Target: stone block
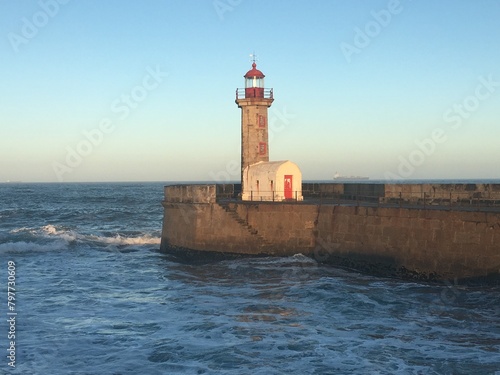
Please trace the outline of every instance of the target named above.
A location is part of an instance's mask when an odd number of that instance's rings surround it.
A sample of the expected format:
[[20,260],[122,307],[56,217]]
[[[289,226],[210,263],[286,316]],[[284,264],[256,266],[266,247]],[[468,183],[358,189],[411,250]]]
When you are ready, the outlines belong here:
[[472,232],[466,232],[456,231],[454,237],[453,242],[459,244],[479,244],[480,242],[480,238],[479,234]]
[[464,232],[475,232],[477,228],[477,222],[465,221],[464,220],[462,228]]

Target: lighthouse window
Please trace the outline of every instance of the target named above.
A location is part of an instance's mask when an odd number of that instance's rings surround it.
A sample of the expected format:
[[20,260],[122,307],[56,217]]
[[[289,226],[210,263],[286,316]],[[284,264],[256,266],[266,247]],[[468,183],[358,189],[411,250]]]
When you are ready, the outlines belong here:
[[264,128],[266,125],[266,117],[262,115],[258,115],[258,123],[259,127]]
[[260,142],[259,145],[259,154],[262,155],[266,155],[267,151],[266,143],[264,142]]
[[254,87],[263,88],[264,86],[264,80],[263,78],[253,77],[248,77],[250,78],[246,78],[245,85],[246,88],[250,88]]

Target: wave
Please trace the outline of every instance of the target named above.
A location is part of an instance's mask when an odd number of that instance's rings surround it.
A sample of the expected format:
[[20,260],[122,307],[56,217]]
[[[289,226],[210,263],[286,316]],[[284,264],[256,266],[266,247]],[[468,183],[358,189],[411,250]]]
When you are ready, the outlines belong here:
[[18,234],[27,233],[36,236],[41,236],[45,238],[56,238],[67,244],[78,242],[81,243],[91,243],[96,244],[124,246],[129,245],[160,245],[160,237],[154,236],[150,234],[142,234],[135,236],[129,236],[118,233],[115,233],[110,236],[107,236],[99,234],[83,234],[71,229],[67,229],[49,224],[39,228],[30,228],[24,227],[15,229],[10,231],[11,234]]
[[58,240],[51,243],[45,244],[39,244],[31,242],[19,241],[21,242],[11,242],[0,244],[0,254],[5,253],[12,253],[37,252],[43,252],[63,250],[67,248],[67,244],[62,240]]
[[153,237],[149,235],[145,235],[136,237],[125,237],[118,234],[113,237],[107,237],[90,235],[86,236],[93,241],[107,244],[124,245],[160,245],[160,238],[156,237]]

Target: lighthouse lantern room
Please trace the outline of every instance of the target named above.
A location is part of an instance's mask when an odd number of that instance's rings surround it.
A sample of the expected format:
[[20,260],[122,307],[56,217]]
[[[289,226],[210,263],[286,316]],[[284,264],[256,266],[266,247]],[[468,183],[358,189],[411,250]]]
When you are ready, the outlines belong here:
[[245,75],[245,97],[248,98],[257,97],[264,98],[264,75],[261,71],[256,69],[256,65],[255,61],[252,65],[252,69],[248,71]]

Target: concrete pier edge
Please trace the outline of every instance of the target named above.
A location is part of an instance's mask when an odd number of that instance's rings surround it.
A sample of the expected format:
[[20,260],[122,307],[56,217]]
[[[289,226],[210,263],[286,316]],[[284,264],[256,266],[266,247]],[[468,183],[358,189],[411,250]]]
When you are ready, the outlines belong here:
[[[244,256],[290,256],[301,253],[323,263],[378,276],[424,281],[458,280],[462,283],[500,285],[500,186],[482,185],[476,187],[447,184],[423,184],[405,185],[398,193],[394,184],[317,184],[313,187],[305,185],[303,202],[245,202],[238,199],[238,184],[173,185],[165,187],[164,214],[161,247],[162,251],[199,260],[207,253],[207,259],[216,258],[224,259]],[[365,193],[357,196],[378,197],[364,202],[355,199],[353,192]],[[491,204],[484,209],[473,205],[477,202]],[[405,203],[393,203],[396,196]],[[323,200],[318,202],[318,192]],[[438,199],[442,206],[434,204]]]

